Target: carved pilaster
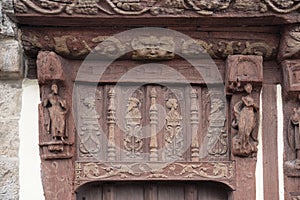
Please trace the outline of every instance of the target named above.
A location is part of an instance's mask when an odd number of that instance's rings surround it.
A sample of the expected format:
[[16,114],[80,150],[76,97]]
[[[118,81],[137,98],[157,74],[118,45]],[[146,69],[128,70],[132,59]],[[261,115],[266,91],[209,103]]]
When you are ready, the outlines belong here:
[[156,89],[154,88],[152,88],[150,94],[151,101],[150,112],[150,122],[151,130],[150,147],[150,161],[158,161],[158,147],[157,134],[158,116],[158,109],[156,105],[157,93]]
[[198,134],[199,116],[199,107],[197,101],[198,101],[198,97],[197,90],[193,89],[190,91],[191,105],[191,115],[190,119],[191,123],[191,132],[192,136],[191,151],[191,160],[197,162],[195,161],[199,161],[199,138]]
[[115,91],[112,87],[109,91],[108,95],[109,99],[108,116],[107,115],[108,125],[108,147],[107,151],[108,153],[107,157],[109,161],[113,161],[116,160],[116,156],[115,137],[115,130],[116,120],[115,115],[116,111],[115,100]]

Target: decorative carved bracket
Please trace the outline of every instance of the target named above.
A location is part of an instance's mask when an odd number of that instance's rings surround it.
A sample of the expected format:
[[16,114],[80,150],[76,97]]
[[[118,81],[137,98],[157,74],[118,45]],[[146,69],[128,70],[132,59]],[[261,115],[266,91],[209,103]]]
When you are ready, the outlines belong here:
[[258,117],[259,96],[263,78],[263,74],[262,57],[258,56],[229,56],[226,65],[226,89],[228,94],[232,95],[231,100],[230,107],[232,119],[231,128],[233,137],[232,140],[232,152],[235,156],[246,157],[254,157],[256,156],[258,140],[257,141]]

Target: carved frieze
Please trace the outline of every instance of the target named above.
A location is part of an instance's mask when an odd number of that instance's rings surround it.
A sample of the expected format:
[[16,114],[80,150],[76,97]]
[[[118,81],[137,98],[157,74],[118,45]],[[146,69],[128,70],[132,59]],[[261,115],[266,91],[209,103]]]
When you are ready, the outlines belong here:
[[[87,15],[95,15],[99,14],[114,15],[139,15],[147,13],[154,15],[181,15],[186,14],[187,11],[192,11],[201,15],[211,15],[222,10],[228,10],[231,4],[235,10],[244,10],[244,4],[251,6],[247,10],[259,12],[266,12],[268,8],[273,11],[280,13],[288,13],[299,10],[300,5],[298,0],[290,0],[286,1],[278,0],[260,0],[256,5],[252,4],[247,4],[248,1],[238,1],[236,7],[234,1],[230,0],[165,0],[144,2],[140,0],[129,1],[123,0],[107,0],[103,1],[93,0],[88,1],[72,0],[57,1],[55,0],[16,0],[15,7],[15,11],[18,13],[27,13],[30,11],[46,15],[55,15],[64,13],[70,15],[76,14]],[[258,4],[261,9],[256,9]]]
[[[177,40],[170,36],[158,37],[152,35],[133,38],[133,40],[129,40],[106,36],[104,35],[98,35],[97,32],[86,31],[90,34],[83,35],[79,35],[74,32],[67,34],[55,31],[53,33],[45,32],[41,35],[44,30],[33,30],[31,29],[24,32],[22,36],[22,43],[27,54],[31,56],[36,55],[39,50],[46,49],[53,51],[62,56],[72,58],[85,58],[91,51],[100,58],[117,58],[123,55],[123,57],[129,56],[133,59],[142,60],[169,60],[175,57],[175,52],[180,52],[187,58],[198,58],[206,51],[212,58],[219,59],[225,59],[230,55],[238,54],[245,55],[259,55],[268,60],[274,58],[277,52],[278,43],[276,38],[266,40],[262,38],[259,38],[255,40],[248,40],[236,38],[230,40],[221,38],[214,38],[213,40],[204,38],[192,40]],[[133,51],[132,55],[124,55],[124,53]]]
[[95,181],[100,180],[162,180],[166,179],[178,180],[182,180],[182,178],[190,180],[213,180],[223,182],[231,186],[234,186],[235,170],[235,164],[232,162],[213,162],[173,163],[167,165],[160,163],[116,163],[112,164],[108,163],[96,163],[92,162],[88,163],[77,162],[75,170],[76,177],[75,178],[77,185],[81,185],[87,182]]

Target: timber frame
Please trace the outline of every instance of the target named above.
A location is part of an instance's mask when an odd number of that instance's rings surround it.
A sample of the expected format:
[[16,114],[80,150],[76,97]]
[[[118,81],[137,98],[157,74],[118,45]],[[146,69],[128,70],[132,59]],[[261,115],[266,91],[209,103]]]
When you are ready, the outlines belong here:
[[[39,120],[40,152],[42,163],[43,184],[46,200],[63,199],[76,199],[75,193],[84,185],[91,182],[112,181],[210,181],[222,183],[231,189],[230,200],[255,199],[255,173],[257,152],[262,150],[264,179],[264,199],[279,199],[278,163],[278,153],[277,137],[283,132],[284,156],[284,181],[285,199],[300,199],[300,193],[300,104],[300,2],[295,0],[282,1],[276,0],[160,0],[156,1],[92,0],[88,1],[72,0],[15,0],[14,5],[15,13],[12,17],[20,26],[22,45],[28,60],[28,78],[38,78],[42,102],[39,106]],[[185,87],[179,79],[178,94],[159,84],[142,84],[126,101],[120,97],[120,91],[114,88],[121,76],[136,66],[152,62],[170,66],[185,77],[193,88]],[[215,63],[223,80],[224,90],[214,92],[208,91],[206,82],[183,57],[198,59],[199,49],[193,49],[193,45],[200,45]],[[178,41],[175,35],[157,35],[150,31],[141,37],[137,35],[132,38],[118,38],[115,34],[141,27],[160,27],[179,32],[193,39]],[[78,76],[85,59],[95,50],[101,58],[111,59],[117,57],[100,79],[97,69],[106,63],[93,58],[85,72],[89,78]],[[141,69],[150,80],[154,76],[160,83],[174,81],[167,79],[173,72],[158,67],[151,71],[147,66]],[[284,118],[283,131],[277,130],[277,85],[282,85],[283,112]],[[125,106],[124,123],[128,129],[121,130],[116,119],[119,104]],[[164,106],[166,127],[157,133],[160,115],[155,104]],[[150,138],[144,140],[139,137],[143,132],[139,128],[149,123]],[[148,152],[143,162],[136,162],[141,152]],[[133,77],[129,80],[132,84],[143,82],[137,77]],[[161,165],[170,155],[174,160],[168,165]],[[156,51],[154,56],[149,52],[154,45]],[[188,145],[186,149],[181,151],[181,145]],[[218,98],[219,93],[224,94],[225,98]],[[130,86],[124,85],[125,90],[130,90]],[[264,147],[258,150],[259,142]],[[103,132],[96,129],[103,126]],[[135,169],[140,169],[139,173],[135,173]],[[164,147],[164,152],[158,151]]]

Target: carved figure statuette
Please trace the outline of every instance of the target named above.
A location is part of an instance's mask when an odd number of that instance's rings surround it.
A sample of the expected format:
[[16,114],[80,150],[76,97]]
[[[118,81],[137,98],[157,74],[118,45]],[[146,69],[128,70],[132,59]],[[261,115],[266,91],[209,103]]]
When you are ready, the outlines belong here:
[[257,149],[257,143],[258,145],[257,139],[254,134],[254,130],[256,126],[256,117],[254,113],[258,111],[258,107],[254,101],[254,100],[250,95],[252,91],[252,85],[249,83],[244,86],[245,91],[249,94],[246,96],[242,97],[242,100],[236,103],[234,107],[234,119],[232,123],[233,128],[237,129],[237,134],[233,138],[233,154],[237,156],[247,157],[250,156],[255,156]]
[[[290,147],[290,149],[291,147],[295,154],[295,159],[293,160],[288,161],[284,164],[290,169],[295,169],[300,170],[300,132],[299,128],[300,120],[300,107],[293,109],[293,113],[290,118],[290,125],[287,136],[288,142]],[[300,99],[300,94],[298,97],[299,101]]]
[[47,97],[47,98],[43,100],[43,104],[41,105],[47,109],[49,113],[49,117],[47,121],[48,122],[45,122],[47,132],[52,135],[53,140],[58,141],[64,141],[68,136],[66,133],[66,112],[67,114],[66,101],[58,95],[58,88],[57,84],[53,83],[51,86],[51,92]]

